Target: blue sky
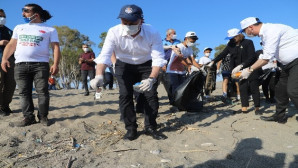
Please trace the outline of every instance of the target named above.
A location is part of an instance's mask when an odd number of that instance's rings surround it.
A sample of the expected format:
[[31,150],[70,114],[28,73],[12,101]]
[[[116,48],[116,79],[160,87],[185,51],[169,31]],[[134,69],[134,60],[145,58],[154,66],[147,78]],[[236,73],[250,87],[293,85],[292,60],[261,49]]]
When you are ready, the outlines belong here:
[[[198,42],[200,51],[199,56],[202,56],[202,50],[207,46],[213,48],[221,44],[228,42],[224,40],[229,29],[234,28],[240,28],[239,22],[243,19],[250,16],[259,17],[261,21],[271,23],[280,23],[288,25],[298,29],[298,0],[250,0],[246,1],[226,0],[189,0],[185,1],[181,0],[93,0],[39,0],[0,0],[0,7],[6,11],[7,19],[7,26],[12,29],[18,24],[24,23],[21,13],[21,8],[28,3],[37,3],[52,14],[53,18],[46,23],[51,26],[55,25],[60,26],[66,25],[73,29],[77,29],[83,34],[89,36],[92,41],[96,43],[92,48],[97,56],[99,53],[97,46],[100,41],[99,36],[101,33],[106,31],[111,27],[121,22],[117,17],[122,6],[128,4],[135,4],[141,7],[144,13],[145,22],[154,26],[160,33],[164,39],[167,28],[174,28],[177,32],[178,39],[182,39],[187,31],[195,31],[199,37]],[[259,38],[253,38],[256,49],[260,49],[259,42]]]

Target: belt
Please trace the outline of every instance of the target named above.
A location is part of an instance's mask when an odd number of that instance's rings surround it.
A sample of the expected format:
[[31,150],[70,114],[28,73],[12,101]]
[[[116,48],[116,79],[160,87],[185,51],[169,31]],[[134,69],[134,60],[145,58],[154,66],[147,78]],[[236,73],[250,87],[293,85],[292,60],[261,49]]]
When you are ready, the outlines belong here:
[[50,63],[47,62],[18,62],[20,63],[16,63],[16,65],[20,65],[24,64],[29,65],[37,65],[35,64],[40,65],[45,65]]

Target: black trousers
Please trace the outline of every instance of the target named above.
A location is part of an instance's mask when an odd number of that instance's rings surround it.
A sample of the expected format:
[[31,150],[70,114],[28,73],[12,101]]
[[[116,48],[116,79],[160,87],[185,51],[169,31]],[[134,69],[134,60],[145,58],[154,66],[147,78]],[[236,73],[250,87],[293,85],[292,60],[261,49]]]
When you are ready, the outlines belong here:
[[260,94],[259,87],[260,83],[259,80],[250,80],[244,79],[239,82],[241,101],[242,108],[243,107],[249,107],[249,95],[252,94],[254,105],[256,107],[260,107]]
[[104,77],[105,81],[103,86],[105,89],[108,84],[110,90],[111,89],[113,88],[114,79],[113,78],[113,74],[110,72],[105,72],[104,76],[105,78]]
[[87,80],[88,75],[90,79],[90,80],[94,78],[95,76],[95,70],[81,70],[81,75],[82,81],[85,91],[85,92],[89,92],[88,87]]
[[[263,93],[266,98],[266,99],[270,99],[273,100],[275,96],[275,86],[277,82],[276,77],[279,73],[280,72],[273,71],[275,72],[270,72],[270,73],[266,79],[262,82],[262,87]],[[268,70],[271,71],[271,69],[268,69],[264,70],[264,72]]]
[[287,107],[289,102],[289,97],[293,103],[298,110],[298,59],[295,59],[294,61],[283,67],[279,78],[275,88],[276,109],[276,113],[284,112],[285,111]]
[[[138,126],[136,122],[136,113],[134,109],[133,94],[133,85],[138,82],[144,79],[147,79],[151,73],[152,69],[152,61],[148,61],[142,64],[136,65],[130,64],[117,60],[115,66],[115,75],[118,81],[120,94],[119,99],[119,103],[121,114],[123,118],[125,124],[125,128],[128,130],[133,129],[137,129]],[[145,129],[150,127],[154,129],[157,127],[156,119],[158,111],[159,105],[157,93],[157,89],[158,83],[155,83],[150,91],[144,92],[143,94],[145,98],[144,100],[145,116]]]

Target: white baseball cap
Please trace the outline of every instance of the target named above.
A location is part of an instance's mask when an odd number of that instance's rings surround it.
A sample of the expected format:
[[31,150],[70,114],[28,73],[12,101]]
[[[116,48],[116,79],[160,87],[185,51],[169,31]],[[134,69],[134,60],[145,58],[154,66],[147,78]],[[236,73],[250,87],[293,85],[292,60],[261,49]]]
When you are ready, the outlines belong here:
[[229,40],[238,35],[241,33],[239,29],[235,28],[228,30],[227,34],[227,38],[226,36],[225,40]]
[[209,47],[205,47],[203,51],[205,52],[205,50],[209,50],[212,51],[213,49]]
[[242,29],[241,32],[245,31],[243,30],[245,29],[249,26],[250,26],[257,23],[261,22],[258,18],[254,17],[249,17],[245,19],[240,22],[241,28]]
[[191,31],[190,31],[186,33],[185,37],[193,38],[193,39],[197,40],[198,38],[195,32]]

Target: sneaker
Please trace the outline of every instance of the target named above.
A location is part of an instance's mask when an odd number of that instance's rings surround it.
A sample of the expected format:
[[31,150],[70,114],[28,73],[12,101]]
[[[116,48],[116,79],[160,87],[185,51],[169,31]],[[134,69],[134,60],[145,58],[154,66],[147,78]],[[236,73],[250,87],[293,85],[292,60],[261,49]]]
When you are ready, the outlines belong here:
[[15,122],[14,125],[14,126],[19,127],[23,127],[31,125],[37,123],[35,119],[36,118],[30,118],[26,117],[28,118],[25,117],[22,121]]
[[85,92],[84,95],[84,96],[88,96],[89,94],[89,92]]
[[44,126],[49,126],[49,121],[47,117],[43,117],[45,118],[42,118],[38,121]]

